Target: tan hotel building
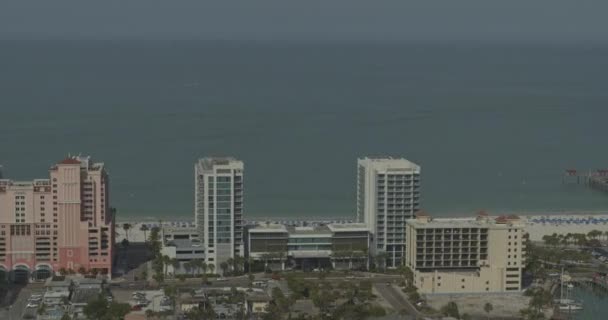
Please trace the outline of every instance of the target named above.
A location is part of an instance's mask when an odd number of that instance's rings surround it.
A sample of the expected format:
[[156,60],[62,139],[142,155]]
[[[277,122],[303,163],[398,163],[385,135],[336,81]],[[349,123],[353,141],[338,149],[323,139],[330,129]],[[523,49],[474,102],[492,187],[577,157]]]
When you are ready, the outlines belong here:
[[455,293],[516,292],[521,290],[521,276],[525,260],[524,230],[519,218],[515,215],[492,218],[482,212],[475,218],[446,218],[434,219],[424,212],[418,212],[415,219],[408,220],[406,224],[406,265],[410,267],[414,273],[414,285],[418,288],[420,293],[429,294]]

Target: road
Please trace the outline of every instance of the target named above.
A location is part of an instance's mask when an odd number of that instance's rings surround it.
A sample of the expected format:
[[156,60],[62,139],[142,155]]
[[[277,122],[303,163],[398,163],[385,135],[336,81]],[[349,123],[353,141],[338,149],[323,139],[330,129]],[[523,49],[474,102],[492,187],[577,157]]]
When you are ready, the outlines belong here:
[[32,293],[32,289],[28,287],[24,287],[24,288],[20,290],[19,294],[16,299],[11,306],[9,310],[8,317],[9,320],[18,320],[22,319],[28,300]]
[[409,319],[415,319],[416,316],[422,316],[397,290],[393,285],[379,284],[374,284],[374,287],[387,302],[392,306],[395,311],[399,312],[405,309],[408,315],[410,315]]

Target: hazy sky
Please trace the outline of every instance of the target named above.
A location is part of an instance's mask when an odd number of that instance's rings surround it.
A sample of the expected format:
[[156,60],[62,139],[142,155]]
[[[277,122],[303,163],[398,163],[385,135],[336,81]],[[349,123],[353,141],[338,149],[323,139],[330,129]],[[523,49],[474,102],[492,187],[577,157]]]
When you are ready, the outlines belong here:
[[163,38],[244,39],[342,39],[469,40],[584,41],[608,41],[608,0],[426,0],[422,1],[398,0],[186,0],[50,0],[46,1],[20,0],[0,0],[0,38],[32,37],[37,38],[105,38],[128,37]]

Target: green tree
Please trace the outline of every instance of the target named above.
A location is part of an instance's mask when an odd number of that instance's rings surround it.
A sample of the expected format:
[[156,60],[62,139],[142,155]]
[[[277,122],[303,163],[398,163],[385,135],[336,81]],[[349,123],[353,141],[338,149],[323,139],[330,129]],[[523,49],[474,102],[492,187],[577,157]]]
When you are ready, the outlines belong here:
[[524,320],[541,320],[545,319],[545,317],[543,313],[535,309],[530,307],[525,309],[520,310],[520,314]]
[[[228,258],[226,262],[228,266],[228,270],[229,269],[233,272],[235,272],[236,271],[235,266],[235,259],[233,258]],[[224,273],[226,273],[225,270]]]
[[382,251],[380,252],[378,252],[374,258],[376,265],[376,266],[379,271],[384,272],[386,267],[386,261],[388,257],[388,255],[386,252]]
[[489,302],[487,302],[484,306],[484,311],[485,311],[487,315],[487,319],[490,319],[490,314],[493,310],[493,305]]
[[164,268],[164,276],[166,279],[168,271],[168,267],[172,264],[172,260],[168,255],[164,255],[160,258],[162,259],[162,263]]
[[441,313],[446,316],[451,317],[458,319],[460,318],[459,310],[457,305],[455,302],[451,301],[444,305],[441,309]]
[[130,312],[131,308],[130,304],[124,303],[119,303],[113,302],[109,304],[109,307],[107,312],[106,319],[115,320],[119,320],[124,319],[125,316]]
[[129,236],[129,231],[132,227],[133,226],[129,223],[124,223],[122,226],[122,227],[125,231],[125,236],[128,242]]
[[88,319],[103,319],[106,317],[108,310],[108,304],[107,300],[100,295],[97,299],[92,300],[84,307],[83,312]]
[[178,270],[180,267],[180,261],[176,258],[171,258],[170,263],[174,270],[173,269],[173,274],[176,274]]
[[215,265],[211,263],[207,265],[209,270],[209,272],[213,274],[215,269]]
[[252,289],[253,287],[253,283],[255,279],[255,276],[253,274],[249,273],[248,277],[249,283],[249,288]]
[[601,236],[602,236],[603,232],[598,230],[592,230],[588,232],[587,236],[592,239],[596,239]]
[[43,303],[38,307],[37,312],[38,315],[42,315],[46,314],[46,305],[47,304]]
[[400,267],[399,266],[399,271],[402,276],[403,276],[406,288],[412,286],[413,286],[414,278],[414,274],[410,268],[404,265]]
[[203,274],[207,274],[209,267],[210,266],[203,261],[200,261],[200,267],[203,273]]
[[186,272],[186,273],[190,274],[193,270],[193,269],[192,265],[190,261],[186,261],[188,262],[184,262],[183,267]]
[[163,288],[164,294],[164,295],[168,297],[171,302],[172,306],[175,308],[176,299],[178,294],[177,288],[174,286],[167,286]]
[[147,224],[142,224],[140,227],[140,232],[141,230],[144,234],[144,242],[147,242],[147,231],[149,231],[149,226],[148,228]]
[[200,271],[204,263],[201,259],[193,259],[191,262],[192,267],[197,269],[197,274],[200,274]]
[[222,270],[222,275],[224,275],[225,276],[227,272],[229,266],[227,262],[221,262],[220,267]]

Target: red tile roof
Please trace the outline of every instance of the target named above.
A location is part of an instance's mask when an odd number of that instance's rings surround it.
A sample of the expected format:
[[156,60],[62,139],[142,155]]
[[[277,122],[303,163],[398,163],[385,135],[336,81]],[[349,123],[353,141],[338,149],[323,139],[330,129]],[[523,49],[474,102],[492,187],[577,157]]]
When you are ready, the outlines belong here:
[[420,210],[415,213],[416,218],[417,217],[426,217],[430,216],[427,212],[423,210]]
[[480,210],[482,211],[479,211],[477,215],[480,216],[487,217],[488,215],[488,213],[484,210]]
[[58,163],[59,164],[66,164],[71,165],[76,164],[80,164],[80,161],[73,158],[65,158],[65,159]]
[[498,217],[494,220],[498,223],[505,223],[507,222],[507,218],[503,215],[502,215]]

